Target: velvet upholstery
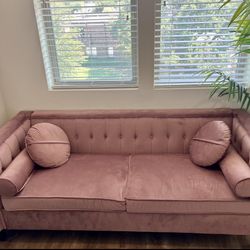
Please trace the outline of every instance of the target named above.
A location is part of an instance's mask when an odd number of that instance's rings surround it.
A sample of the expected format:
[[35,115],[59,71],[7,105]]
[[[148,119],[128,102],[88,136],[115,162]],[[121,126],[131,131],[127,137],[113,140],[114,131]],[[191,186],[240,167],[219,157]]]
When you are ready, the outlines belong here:
[[233,129],[232,136],[232,143],[235,148],[240,154],[247,163],[250,164],[250,134],[249,136],[250,131],[247,130],[236,116],[233,120],[233,126],[232,131]]
[[0,144],[0,172],[1,172],[7,168],[11,162],[22,150],[25,146],[24,143],[24,139],[27,132],[30,127],[30,121],[26,120],[18,127],[14,130],[12,134],[8,136],[2,144]]
[[3,230],[7,229],[6,223],[4,218],[3,211],[1,208],[0,213],[0,232]]
[[3,196],[13,196],[15,195],[22,190],[29,179],[30,176],[34,168],[34,164],[27,153],[26,149],[24,149],[11,163],[7,169],[0,175],[0,195]]
[[200,118],[232,117],[234,111],[230,109],[217,108],[219,109],[162,109],[142,110],[144,109],[136,110],[76,110],[39,110],[32,112],[32,116],[31,118],[33,121],[41,119],[76,119],[74,118],[83,119],[106,119],[117,118],[115,119],[124,118],[169,118]]
[[51,168],[58,167],[62,165],[69,160],[70,152],[70,144],[67,136],[65,132],[59,127],[53,124],[49,123],[39,123],[34,125],[29,129],[25,138],[25,143],[27,151],[34,162],[40,166],[46,168]]
[[[89,230],[171,232],[234,234],[250,234],[250,215],[249,199],[238,198],[231,189],[219,167],[212,169],[205,169],[197,167],[190,161],[188,147],[190,141],[200,127],[209,121],[220,120],[225,122],[233,132],[232,142],[240,156],[248,163],[250,149],[249,138],[250,128],[249,113],[228,109],[218,109],[198,110],[122,110],[57,111],[40,111],[30,112],[8,129],[0,130],[0,163],[3,173],[11,167],[11,163],[21,151],[24,143],[24,137],[29,127],[40,122],[50,122],[63,128],[69,137],[73,153],[71,159],[59,169],[34,169],[28,183],[22,191],[14,197],[0,197],[4,207],[0,214],[0,229]],[[14,137],[8,139],[13,134],[17,135],[16,130],[21,127],[23,131],[16,141]],[[234,165],[240,166],[243,159],[239,158]]]
[[[19,153],[23,150],[25,146],[24,143],[24,139],[27,132],[30,127],[30,119],[32,111],[21,111],[14,117],[5,123],[0,129],[0,174],[7,169],[7,168]],[[2,202],[0,205],[1,209],[2,207]]]
[[125,207],[124,190],[127,182],[128,164],[128,156],[104,155],[82,155],[72,154],[69,161],[60,167],[52,169],[37,169],[33,172],[32,176],[24,189],[16,197],[3,197],[2,200],[4,208],[9,211],[22,210],[76,210],[99,211],[125,211]]
[[229,127],[222,121],[211,121],[206,124],[199,129],[195,135],[191,140],[189,150],[190,157],[193,162],[198,165],[205,167],[209,167],[218,162],[224,155],[226,151],[230,144],[231,134]]
[[247,112],[244,110],[239,109],[235,109],[231,111],[233,111],[233,116],[238,119],[238,120],[244,127],[249,133],[250,131],[250,119],[249,112]]
[[4,124],[0,129],[0,144],[2,144],[7,138],[11,136],[14,131],[22,125],[25,121],[30,120],[31,115],[32,111],[21,111],[15,116]]
[[244,213],[249,213],[250,209],[250,203],[246,201],[238,199],[231,190],[226,181],[221,171],[218,169],[213,170],[201,168],[191,162],[189,155],[169,155],[140,155],[132,156],[130,163],[130,169],[126,195],[127,205],[127,211],[134,213],[168,213],[191,214],[202,214],[235,213],[239,214]]
[[69,138],[72,152],[75,153],[101,154],[150,154],[173,153],[188,153],[189,144],[191,139],[200,127],[209,121],[218,120],[223,120],[231,129],[232,111],[220,109],[215,112],[215,110],[194,110],[182,111],[178,110],[142,111],[82,111],[77,111],[73,112],[65,111],[61,112],[57,111],[38,111],[33,113],[31,117],[32,121],[32,125],[43,122],[49,122],[59,126],[65,131]]
[[182,233],[230,234],[235,235],[250,235],[250,215],[211,215],[204,214],[200,215],[172,214],[138,214],[122,212],[95,212],[73,211],[26,211],[10,212],[4,211],[4,217],[9,228],[17,230],[77,230],[100,231],[124,231],[147,232],[159,232]]
[[223,160],[220,162],[220,166],[225,177],[225,178],[232,189],[235,193],[237,195],[240,197],[250,197],[250,168],[249,166],[236,151],[232,146],[231,146]]

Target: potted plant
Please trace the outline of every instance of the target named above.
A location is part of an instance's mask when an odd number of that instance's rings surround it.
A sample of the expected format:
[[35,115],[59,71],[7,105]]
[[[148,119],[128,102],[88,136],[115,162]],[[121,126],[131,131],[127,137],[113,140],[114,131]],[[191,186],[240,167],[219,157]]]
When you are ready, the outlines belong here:
[[[215,69],[204,70],[200,73],[205,74],[205,82],[213,77],[216,77],[212,84],[212,90],[210,96],[210,98],[216,95],[219,97],[228,96],[228,100],[237,98],[237,102],[240,103],[242,109],[248,110],[250,107],[250,93],[247,87],[237,82],[228,75],[219,70]],[[250,54],[250,0],[243,0],[238,7],[233,15],[229,24],[229,26],[234,25],[236,26],[236,31],[235,29],[237,39],[236,40],[236,46],[238,50],[238,53],[245,53]],[[230,0],[221,0],[222,4],[221,9],[232,1]]]

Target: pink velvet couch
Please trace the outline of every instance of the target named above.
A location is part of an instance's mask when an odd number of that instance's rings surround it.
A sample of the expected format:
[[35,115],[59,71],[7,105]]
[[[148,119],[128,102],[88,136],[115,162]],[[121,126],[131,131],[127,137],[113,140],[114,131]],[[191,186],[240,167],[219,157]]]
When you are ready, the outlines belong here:
[[[249,164],[250,142],[250,117],[246,112],[228,109],[199,109],[195,110],[143,110],[103,111],[45,111],[21,112],[0,129],[0,179],[8,181],[10,175],[17,187],[21,185],[19,180],[26,178],[25,184],[17,195],[8,195],[4,184],[0,186],[1,204],[0,222],[2,230],[83,230],[116,231],[177,232],[190,233],[234,234],[243,235],[250,234],[250,200],[236,196],[234,188],[241,179],[250,178],[250,168],[241,170],[242,162]],[[25,135],[32,124],[48,122],[61,126],[67,134],[71,143],[71,156],[69,161],[61,167],[53,169],[42,169],[32,164],[25,165],[23,154]],[[188,150],[190,140],[201,126],[211,120],[224,120],[232,130],[232,145],[222,161],[212,169],[206,169],[196,166],[190,161]]]

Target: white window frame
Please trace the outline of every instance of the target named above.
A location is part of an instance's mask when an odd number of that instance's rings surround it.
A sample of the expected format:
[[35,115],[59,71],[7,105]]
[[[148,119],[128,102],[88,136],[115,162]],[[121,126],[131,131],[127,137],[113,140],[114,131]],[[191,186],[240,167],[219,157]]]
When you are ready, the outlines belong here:
[[[55,74],[59,80],[59,73],[52,69],[58,68],[58,63],[55,58],[56,58],[56,51],[53,58],[51,57],[51,53],[48,48],[46,37],[43,16],[41,12],[40,0],[33,0],[38,29],[41,47],[43,58],[48,88],[49,90],[72,89],[120,89],[126,88],[131,89],[137,89],[138,87],[139,76],[138,67],[138,59],[139,57],[138,53],[139,49],[138,40],[138,0],[130,0],[132,6],[136,6],[136,14],[132,13],[131,14],[136,21],[137,24],[136,31],[131,31],[136,33],[136,36],[131,39],[136,39],[136,42],[132,42],[131,47],[132,51],[131,56],[132,62],[131,66],[132,70],[132,77],[131,81],[112,81],[114,80],[104,81],[100,80],[96,81],[64,81],[60,79],[60,82],[55,82]],[[93,51],[91,48],[90,51],[91,55],[93,55]],[[44,4],[48,4],[45,1]]]
[[[160,36],[160,32],[158,31],[156,32],[156,29],[160,30],[160,24],[161,19],[157,13],[156,15],[156,12],[160,13],[161,12],[162,4],[162,0],[154,0],[155,8],[155,20],[154,41],[154,76],[153,85],[154,89],[158,89],[158,90],[171,88],[169,89],[203,89],[208,88],[208,89],[212,88],[211,83],[207,82],[204,82],[205,76],[205,74],[202,81],[198,83],[192,83],[191,80],[187,82],[179,83],[176,84],[167,82],[162,84],[157,84],[156,79],[155,79],[157,75],[155,72],[155,67],[157,66],[156,59],[156,49],[158,49],[156,45],[157,41],[158,43],[160,41],[156,37],[156,33],[158,33],[157,35]],[[242,76],[242,80],[245,84],[247,77],[249,77],[248,69],[250,68],[250,56],[248,55],[244,55],[239,59],[242,60],[242,58],[246,61],[244,67],[244,76]],[[218,1],[218,8],[222,5]],[[230,20],[229,18],[228,22],[228,24]],[[167,3],[168,0],[166,0]]]

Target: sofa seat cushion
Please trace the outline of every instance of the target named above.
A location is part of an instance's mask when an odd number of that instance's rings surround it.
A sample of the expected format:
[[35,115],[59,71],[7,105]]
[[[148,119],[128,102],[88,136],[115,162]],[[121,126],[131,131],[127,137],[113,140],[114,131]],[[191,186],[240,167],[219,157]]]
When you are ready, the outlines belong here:
[[133,213],[160,213],[183,214],[235,214],[250,213],[250,202],[238,198],[234,195],[220,170],[200,168],[192,163],[188,154],[168,155],[140,155],[132,156],[130,162],[130,169],[126,195],[127,205],[127,211]]
[[116,155],[88,155],[72,154],[68,162],[63,165],[59,168],[49,169],[36,169],[24,189],[16,196],[11,198],[7,197],[2,197],[2,203],[6,211],[39,210],[66,210],[101,211],[126,211],[125,207],[124,192],[128,175],[128,169],[129,157]]

